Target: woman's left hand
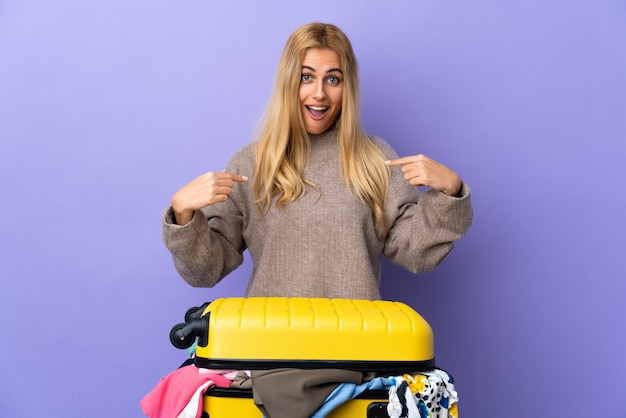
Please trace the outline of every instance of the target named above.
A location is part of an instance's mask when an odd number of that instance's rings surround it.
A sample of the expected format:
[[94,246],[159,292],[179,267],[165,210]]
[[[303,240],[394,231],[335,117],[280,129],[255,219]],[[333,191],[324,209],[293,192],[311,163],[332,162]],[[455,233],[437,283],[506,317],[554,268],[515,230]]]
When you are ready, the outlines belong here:
[[401,166],[404,177],[412,186],[426,186],[450,196],[455,196],[459,194],[462,185],[462,181],[458,174],[446,166],[422,154],[402,157],[392,160],[386,161],[385,164],[389,166]]

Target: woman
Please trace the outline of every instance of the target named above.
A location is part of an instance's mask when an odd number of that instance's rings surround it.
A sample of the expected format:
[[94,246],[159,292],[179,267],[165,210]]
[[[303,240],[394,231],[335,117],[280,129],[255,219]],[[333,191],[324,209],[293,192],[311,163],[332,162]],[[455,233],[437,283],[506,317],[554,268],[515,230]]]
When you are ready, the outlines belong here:
[[[248,249],[254,265],[245,296],[334,297],[361,299],[379,299],[381,255],[415,273],[426,272],[436,267],[471,226],[472,216],[469,188],[453,170],[423,155],[399,157],[385,141],[365,134],[360,124],[357,63],[349,39],[334,25],[312,23],[297,29],[288,40],[280,60],[274,88],[260,137],[234,155],[224,171],[205,173],[179,189],[163,217],[163,237],[181,276],[192,286],[212,287],[243,262],[243,252]],[[430,189],[421,194],[416,186],[426,186]]]

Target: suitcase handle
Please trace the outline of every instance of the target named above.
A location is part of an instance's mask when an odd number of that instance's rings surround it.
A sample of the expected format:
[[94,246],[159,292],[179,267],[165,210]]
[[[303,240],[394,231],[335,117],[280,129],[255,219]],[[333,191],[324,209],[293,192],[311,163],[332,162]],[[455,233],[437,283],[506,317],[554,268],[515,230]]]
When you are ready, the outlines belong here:
[[192,319],[196,318],[200,318],[202,314],[206,309],[211,302],[206,302],[199,307],[193,307],[188,309],[185,314],[185,322],[189,322]]
[[202,315],[209,303],[208,302],[199,307],[193,307],[186,311],[185,318],[185,323],[180,323],[173,326],[170,332],[170,341],[176,348],[185,349],[192,346],[197,337],[199,346],[206,346],[208,343],[208,321],[210,314],[210,312],[203,316]]

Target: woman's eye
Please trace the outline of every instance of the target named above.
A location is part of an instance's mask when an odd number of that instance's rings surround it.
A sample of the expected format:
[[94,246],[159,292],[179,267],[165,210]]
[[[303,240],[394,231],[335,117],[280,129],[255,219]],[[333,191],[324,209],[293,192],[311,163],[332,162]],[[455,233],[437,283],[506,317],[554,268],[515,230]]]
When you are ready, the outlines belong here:
[[329,76],[327,80],[329,84],[335,85],[340,83],[340,81],[338,77],[334,76]]
[[301,77],[301,81],[307,82],[312,80],[312,78],[310,74],[302,74]]

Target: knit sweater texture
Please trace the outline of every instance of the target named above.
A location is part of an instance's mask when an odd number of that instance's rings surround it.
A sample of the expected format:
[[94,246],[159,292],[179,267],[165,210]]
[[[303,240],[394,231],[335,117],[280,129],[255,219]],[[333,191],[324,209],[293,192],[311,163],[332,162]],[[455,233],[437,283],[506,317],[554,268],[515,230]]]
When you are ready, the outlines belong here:
[[[164,212],[162,226],[163,239],[173,258],[177,271],[191,286],[212,287],[243,263],[246,248],[253,262],[253,268],[245,296],[318,297],[380,300],[381,255],[414,273],[426,272],[435,268],[451,251],[455,242],[464,236],[473,221],[469,187],[464,182],[459,197],[452,197],[430,189],[422,193],[404,179],[400,167],[392,167],[389,194],[384,206],[385,216],[390,227],[384,237],[377,237],[374,218],[371,211],[350,191],[345,182],[335,131],[311,137],[311,151],[303,176],[319,188],[307,186],[304,195],[281,208],[272,207],[266,214],[261,213],[254,201],[252,186],[254,171],[254,148],[252,143],[237,152],[227,165],[227,172],[248,176],[248,182],[235,184],[227,201],[211,205],[195,212],[187,225],[175,225],[171,206]],[[398,158],[392,148],[380,138],[369,137],[389,159]]]

